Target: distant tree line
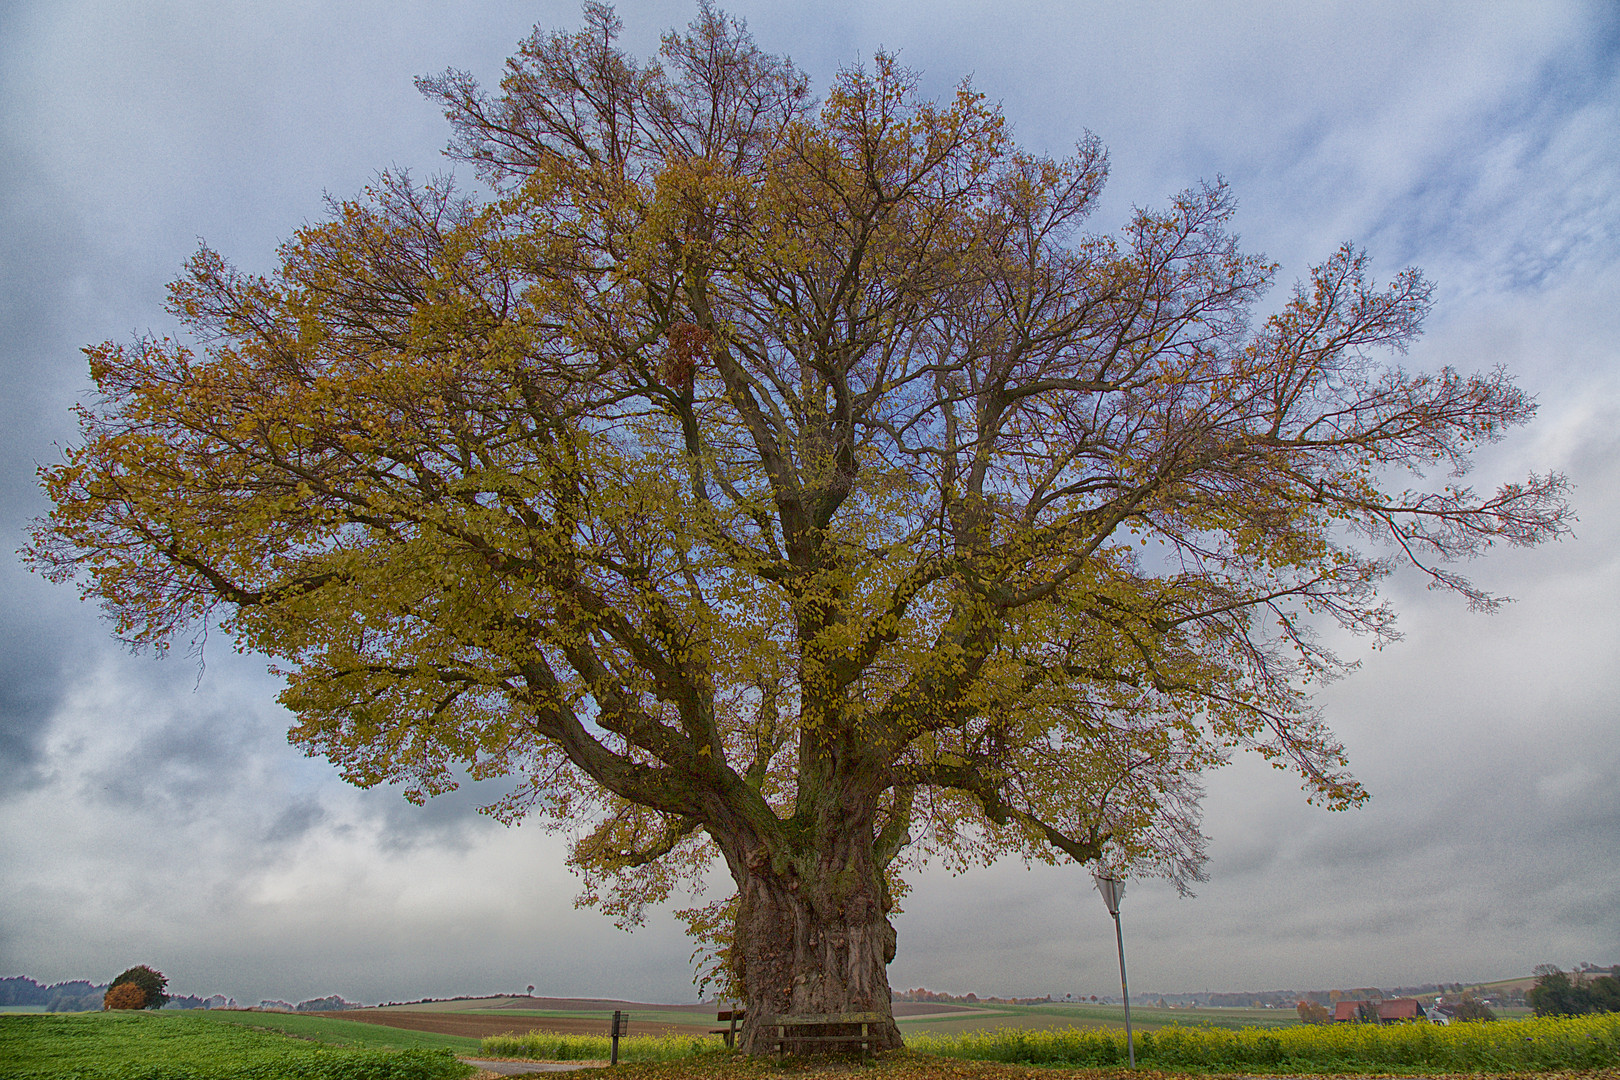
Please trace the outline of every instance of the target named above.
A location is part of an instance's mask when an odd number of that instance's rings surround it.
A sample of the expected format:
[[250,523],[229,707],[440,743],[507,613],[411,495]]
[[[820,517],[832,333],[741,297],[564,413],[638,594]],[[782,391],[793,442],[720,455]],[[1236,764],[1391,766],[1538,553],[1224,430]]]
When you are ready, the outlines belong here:
[[1540,965],[1535,969],[1536,985],[1526,993],[1527,1001],[1538,1016],[1561,1015],[1577,1015],[1606,1012],[1620,1012],[1620,980],[1613,975],[1590,977],[1586,971],[1566,973],[1554,965]]
[[293,1012],[329,1012],[365,1008],[362,1004],[347,1001],[339,995],[331,995],[326,997],[306,1000],[295,1004],[280,1000],[263,1000],[251,1008],[260,1011]]
[[931,991],[924,988],[917,988],[912,990],[902,991],[891,991],[891,1000],[899,1002],[936,1002],[940,1003],[1033,1005],[1053,1003],[1053,998],[1049,995],[1038,997],[981,997],[971,992],[959,996],[944,992]]
[[[46,985],[26,976],[0,977],[0,1006],[25,1006],[52,1012],[100,1011],[105,1008],[180,1009],[237,1008],[236,999],[217,994],[206,998],[194,995],[171,995],[166,992],[167,980],[161,973],[143,965],[125,971],[106,984],[94,984],[83,979]],[[259,1007],[270,1010],[309,1012],[338,1011],[364,1007],[335,995],[294,1003],[263,1001]],[[108,994],[119,987],[132,987],[139,991],[138,1003],[126,991],[110,1004]]]
[[0,1006],[27,1006],[41,1008],[48,1012],[67,1012],[101,1010],[103,997],[110,984],[96,985],[84,980],[78,980],[47,985],[43,985],[27,976],[0,978]]
[[362,1008],[359,1004],[347,1001],[337,994],[331,996],[303,1001],[294,1006],[294,1011],[305,1012],[339,1011]]

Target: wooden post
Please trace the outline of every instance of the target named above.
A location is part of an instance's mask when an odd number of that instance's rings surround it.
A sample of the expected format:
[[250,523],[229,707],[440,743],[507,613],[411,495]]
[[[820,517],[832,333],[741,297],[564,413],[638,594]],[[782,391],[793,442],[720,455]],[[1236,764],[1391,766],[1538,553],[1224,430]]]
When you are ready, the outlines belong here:
[[726,1028],[711,1029],[708,1033],[721,1035],[728,1049],[733,1049],[736,1044],[736,1038],[739,1025],[746,1015],[745,1009],[740,1006],[733,1006],[729,1008],[718,1008],[716,1018],[717,1022],[728,1024]]
[[619,1047],[619,1040],[625,1026],[622,1010],[615,1010],[612,1017],[611,1028],[611,1052],[610,1065],[617,1065]]

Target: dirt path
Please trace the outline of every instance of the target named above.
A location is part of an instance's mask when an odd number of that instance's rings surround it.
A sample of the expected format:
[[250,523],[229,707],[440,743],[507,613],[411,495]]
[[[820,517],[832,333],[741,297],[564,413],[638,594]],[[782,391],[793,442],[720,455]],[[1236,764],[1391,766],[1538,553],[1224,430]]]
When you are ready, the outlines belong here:
[[[542,1073],[562,1072],[605,1067],[601,1062],[541,1062],[464,1058],[463,1061],[479,1069],[482,1074],[492,1074],[500,1076],[518,1076]],[[477,1076],[472,1080],[480,1080]]]

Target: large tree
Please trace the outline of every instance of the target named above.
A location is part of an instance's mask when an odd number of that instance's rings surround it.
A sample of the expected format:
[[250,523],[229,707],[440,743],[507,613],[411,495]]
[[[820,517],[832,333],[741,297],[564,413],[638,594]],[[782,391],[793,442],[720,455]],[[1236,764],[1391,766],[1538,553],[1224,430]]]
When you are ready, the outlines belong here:
[[1534,405],[1502,372],[1406,371],[1392,361],[1417,334],[1432,290],[1415,270],[1376,287],[1359,251],[1338,250],[1258,326],[1249,318],[1275,267],[1239,249],[1224,185],[1195,187],[1109,237],[1081,231],[1107,170],[1094,138],[1059,160],[1018,149],[997,110],[965,86],[946,102],[926,101],[890,56],[842,73],[819,102],[789,62],[760,52],[741,26],[707,7],[649,63],[619,51],[613,12],[592,2],[579,33],[534,33],[491,95],[459,71],[420,80],[454,125],[453,157],[476,166],[481,195],[392,175],[285,244],[275,275],[247,276],[204,249],[171,294],[198,345],[151,339],[88,350],[99,399],[80,408],[81,437],[43,477],[56,506],[29,552],[48,575],[79,578],[138,647],[214,625],[280,664],[294,741],[359,784],[404,783],[415,800],[452,788],[458,776],[516,778],[496,815],[592,824],[571,850],[589,897],[626,920],[720,858],[737,891],[690,916],[749,1005],[745,1048],[767,1015],[888,1010],[898,872],[925,859],[1061,858],[1187,882],[1200,876],[1199,775],[1245,746],[1298,773],[1311,799],[1342,808],[1365,798],[1308,699],[1312,684],[1345,668],[1312,633],[1333,624],[1382,640],[1394,633],[1375,583],[1400,559],[1483,607],[1495,602],[1447,568],[1497,541],[1535,544],[1565,527],[1562,479],[1544,475],[1481,496],[1457,482],[1474,447],[1529,419]]
[[126,970],[112,980],[108,992],[109,998],[113,990],[132,985],[142,997],[138,1004],[109,1004],[106,1008],[134,1008],[159,1009],[170,1000],[166,993],[167,979],[159,972],[147,965],[139,965]]

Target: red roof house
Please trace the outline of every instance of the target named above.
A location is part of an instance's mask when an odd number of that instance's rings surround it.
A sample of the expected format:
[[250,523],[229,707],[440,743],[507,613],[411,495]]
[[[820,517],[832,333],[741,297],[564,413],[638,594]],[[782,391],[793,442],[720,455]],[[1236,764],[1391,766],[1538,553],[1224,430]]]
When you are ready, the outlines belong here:
[[1342,1000],[1336,1003],[1332,1019],[1336,1022],[1347,1022],[1370,1021],[1375,1014],[1378,1023],[1389,1023],[1421,1019],[1426,1015],[1422,1006],[1416,999],[1403,998],[1377,1002],[1358,1000]]
[[1412,1021],[1425,1018],[1425,1011],[1418,1000],[1411,998],[1404,998],[1385,1001],[1378,1005],[1378,1017],[1380,1024],[1400,1021]]
[[1349,1022],[1356,1022],[1363,1019],[1361,1011],[1362,1007],[1371,1003],[1360,1000],[1340,1000],[1334,1004],[1334,1009],[1332,1019],[1334,1023]]

